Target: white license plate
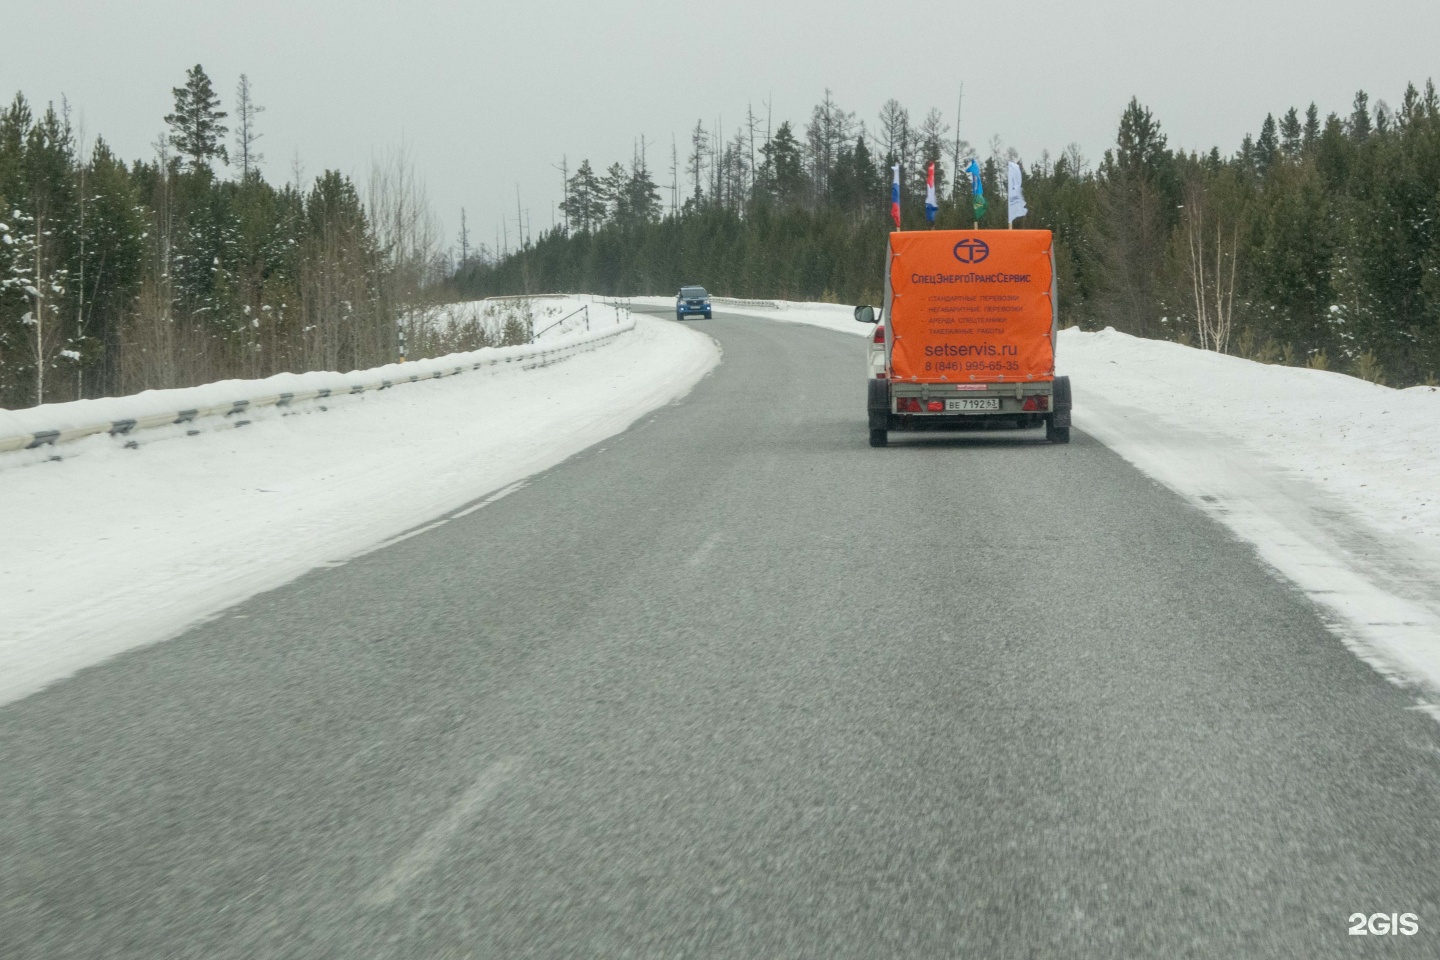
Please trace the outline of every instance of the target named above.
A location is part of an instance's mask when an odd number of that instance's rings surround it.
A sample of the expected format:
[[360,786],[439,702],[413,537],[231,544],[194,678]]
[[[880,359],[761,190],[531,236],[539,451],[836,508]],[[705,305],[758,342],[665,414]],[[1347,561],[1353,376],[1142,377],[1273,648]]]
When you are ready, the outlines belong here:
[[961,398],[959,399],[946,399],[946,411],[964,411],[997,410],[1001,407],[999,398]]

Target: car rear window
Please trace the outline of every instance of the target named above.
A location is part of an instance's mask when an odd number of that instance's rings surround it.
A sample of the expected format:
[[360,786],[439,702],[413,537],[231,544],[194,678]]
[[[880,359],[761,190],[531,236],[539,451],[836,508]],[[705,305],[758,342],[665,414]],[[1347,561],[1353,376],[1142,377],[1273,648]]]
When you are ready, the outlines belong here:
[[685,287],[681,289],[681,295],[686,298],[702,298],[708,295],[704,287]]

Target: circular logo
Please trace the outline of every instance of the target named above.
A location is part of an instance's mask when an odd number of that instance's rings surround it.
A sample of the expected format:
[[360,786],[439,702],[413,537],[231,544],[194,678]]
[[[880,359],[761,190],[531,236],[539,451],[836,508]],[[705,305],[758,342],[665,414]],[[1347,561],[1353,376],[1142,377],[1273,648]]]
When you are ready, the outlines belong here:
[[953,249],[953,254],[959,262],[969,264],[977,264],[987,259],[990,251],[988,244],[984,240],[968,238],[958,242]]

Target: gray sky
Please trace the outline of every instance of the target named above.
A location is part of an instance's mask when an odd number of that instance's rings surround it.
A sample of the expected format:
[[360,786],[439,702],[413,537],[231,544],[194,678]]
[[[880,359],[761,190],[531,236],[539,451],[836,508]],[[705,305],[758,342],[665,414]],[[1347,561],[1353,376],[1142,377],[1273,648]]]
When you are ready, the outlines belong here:
[[825,88],[873,129],[880,104],[893,95],[918,119],[934,105],[953,122],[957,89],[965,83],[962,135],[980,147],[997,134],[1027,160],[1075,141],[1092,160],[1112,141],[1120,112],[1132,94],[1153,109],[1175,146],[1232,149],[1270,113],[1316,101],[1323,112],[1346,112],[1357,87],[1395,104],[1406,83],[1440,73],[1440,1],[1275,0],[1031,0],[1010,4],[758,0],[583,2],[572,0],[420,0],[385,4],[306,0],[42,0],[12,0],[0,8],[0,29],[7,37],[0,63],[0,97],[20,90],[39,104],[67,95],[91,138],[99,132],[127,159],[149,155],[187,66],[202,62],[229,110],[239,73],[246,72],[266,113],[259,118],[267,178],[287,181],[297,150],[307,179],[331,166],[364,181],[372,158],[404,143],[412,152],[447,233],[453,239],[464,205],[476,239],[492,243],[503,216],[515,220],[517,182],[534,230],[549,226],[560,191],[559,159],[588,157],[597,168],[628,157],[641,134],[657,146],[649,157],[658,182],[668,185],[670,135],[683,139],[697,119],[735,131],[749,103],[802,125]]

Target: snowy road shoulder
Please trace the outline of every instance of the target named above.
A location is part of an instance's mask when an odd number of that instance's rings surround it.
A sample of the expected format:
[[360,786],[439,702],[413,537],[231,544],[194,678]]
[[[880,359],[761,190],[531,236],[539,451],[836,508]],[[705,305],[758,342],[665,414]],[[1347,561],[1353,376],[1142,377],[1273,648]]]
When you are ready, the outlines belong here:
[[1309,596],[1353,651],[1397,683],[1414,688],[1429,710],[1440,695],[1440,473],[1440,392],[1433,388],[1389,389],[1337,373],[1269,365],[1107,331],[1092,333],[1062,332],[1060,369],[1073,377],[1076,425],[1254,545],[1260,557]]
[[636,315],[636,329],[595,350],[550,366],[416,383],[382,393],[332,398],[307,409],[259,411],[240,431],[223,422],[199,422],[196,437],[177,427],[145,431],[137,449],[125,449],[119,439],[99,435],[67,445],[56,463],[37,450],[0,456],[0,677],[0,703],[8,702],[127,649],[169,638],[196,621],[319,566],[343,561],[424,524],[483,503],[485,498],[626,428],[645,413],[685,394],[719,361],[719,349],[711,339],[679,325]]

